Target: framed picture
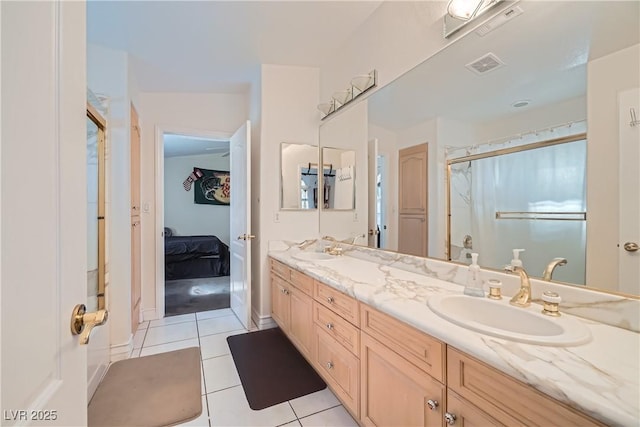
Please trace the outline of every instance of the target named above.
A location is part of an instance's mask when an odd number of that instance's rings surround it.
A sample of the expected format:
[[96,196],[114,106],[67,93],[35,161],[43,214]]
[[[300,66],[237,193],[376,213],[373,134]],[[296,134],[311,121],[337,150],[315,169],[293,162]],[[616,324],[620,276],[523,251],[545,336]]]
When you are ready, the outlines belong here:
[[222,171],[199,168],[193,168],[200,170],[204,175],[194,183],[194,204],[226,205],[230,204],[230,171]]

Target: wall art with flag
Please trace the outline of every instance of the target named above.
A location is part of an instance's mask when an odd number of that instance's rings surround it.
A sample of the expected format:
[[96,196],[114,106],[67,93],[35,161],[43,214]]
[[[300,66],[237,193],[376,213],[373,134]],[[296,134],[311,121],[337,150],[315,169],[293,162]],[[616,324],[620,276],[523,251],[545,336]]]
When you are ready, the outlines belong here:
[[225,205],[230,205],[230,171],[211,170],[200,168],[194,168],[194,170],[198,170],[204,175],[193,183],[194,191],[194,204],[200,204]]

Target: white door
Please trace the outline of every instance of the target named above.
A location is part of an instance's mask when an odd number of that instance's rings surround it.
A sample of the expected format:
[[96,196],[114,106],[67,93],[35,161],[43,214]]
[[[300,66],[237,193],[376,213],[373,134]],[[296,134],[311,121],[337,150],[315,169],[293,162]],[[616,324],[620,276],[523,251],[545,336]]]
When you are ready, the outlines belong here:
[[377,176],[378,140],[376,138],[369,140],[368,153],[368,225],[368,247],[377,247],[378,236],[377,217]]
[[248,120],[244,125],[239,128],[230,139],[231,191],[230,214],[231,218],[230,227],[230,255],[231,259],[230,296],[231,308],[245,328],[249,329],[251,322],[251,241],[253,237],[251,233],[251,191],[250,124]]
[[1,266],[1,389],[2,425],[42,423],[69,426],[87,425],[87,350],[70,331],[71,312],[77,303],[86,303],[87,295],[86,95],[86,64],[85,3],[58,0],[43,2],[0,2],[2,119],[0,152],[1,162]]
[[635,113],[636,117],[640,116],[640,89],[636,88],[619,93],[619,127],[620,131],[619,140],[620,151],[619,186],[620,210],[619,233],[619,291],[637,296],[640,292],[640,250],[637,249],[640,242],[640,123],[632,126],[631,108]]

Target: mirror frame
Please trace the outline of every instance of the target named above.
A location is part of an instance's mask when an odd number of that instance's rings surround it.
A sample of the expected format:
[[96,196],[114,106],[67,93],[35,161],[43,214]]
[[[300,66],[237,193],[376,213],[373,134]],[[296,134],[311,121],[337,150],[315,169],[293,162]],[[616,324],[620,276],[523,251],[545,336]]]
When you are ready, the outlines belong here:
[[[280,143],[280,160],[279,164],[280,168],[280,178],[279,185],[280,183],[279,196],[279,210],[282,211],[317,212],[319,208],[318,207],[303,209],[305,208],[291,208],[283,207],[284,195],[283,156],[283,152],[284,144],[291,145],[296,145],[303,146],[312,147],[316,149],[316,159],[315,163],[311,162],[310,165],[318,167],[320,160],[320,147],[317,145],[298,142],[288,142],[284,141]],[[320,181],[319,186],[320,188]]]

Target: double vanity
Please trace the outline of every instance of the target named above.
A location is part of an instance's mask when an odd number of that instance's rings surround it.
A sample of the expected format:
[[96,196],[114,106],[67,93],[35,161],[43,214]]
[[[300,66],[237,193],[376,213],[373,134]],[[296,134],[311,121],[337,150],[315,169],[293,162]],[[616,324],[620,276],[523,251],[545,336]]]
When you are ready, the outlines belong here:
[[[277,241],[270,249],[272,311],[274,319],[361,425],[533,425],[548,426],[637,425],[640,415],[640,398],[638,373],[640,338],[637,332],[562,313],[560,317],[544,316],[538,303],[525,308],[510,306],[508,297],[498,300],[463,295],[463,286],[458,283],[465,268],[457,264],[342,244],[336,255],[314,251],[314,244],[303,250],[296,245]],[[512,294],[519,277],[504,275],[506,292]],[[496,276],[502,273],[482,272]]]

